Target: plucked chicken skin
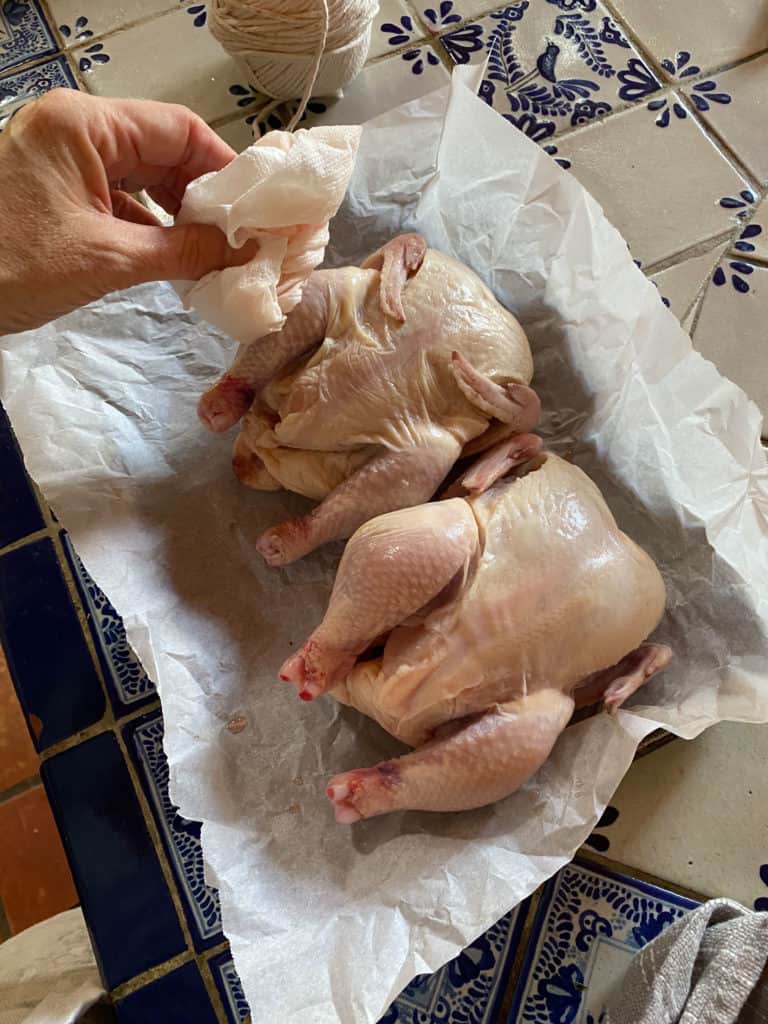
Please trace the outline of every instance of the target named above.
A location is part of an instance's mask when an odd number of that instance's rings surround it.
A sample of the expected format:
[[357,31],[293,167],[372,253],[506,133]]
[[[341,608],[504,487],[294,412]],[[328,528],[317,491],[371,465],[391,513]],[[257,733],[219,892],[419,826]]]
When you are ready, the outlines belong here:
[[347,538],[363,523],[382,513],[428,501],[459,457],[483,451],[499,440],[530,430],[538,418],[539,400],[528,386],[533,372],[529,342],[519,324],[472,271],[450,257],[427,248],[422,236],[411,234],[397,237],[359,266],[317,271],[310,276],[300,304],[290,313],[282,331],[242,348],[231,370],[201,400],[199,414],[210,430],[226,430],[243,417],[233,456],[234,470],[242,482],[261,490],[285,488],[321,502],[310,514],[279,525],[263,533],[257,546],[269,564],[288,564],[328,541]]
[[[662,578],[652,559],[619,529],[599,490],[581,470],[553,454],[540,452],[541,440],[530,433],[501,443],[484,455],[442,501],[383,514],[362,526],[346,545],[325,619],[280,672],[307,700],[326,692],[372,718],[414,750],[396,759],[335,776],[327,789],[338,821],[348,823],[395,810],[457,811],[487,805],[514,792],[542,765],[575,708],[600,701],[613,710],[671,659],[669,647],[645,642],[660,620],[666,597]],[[383,645],[378,657],[370,649]]]

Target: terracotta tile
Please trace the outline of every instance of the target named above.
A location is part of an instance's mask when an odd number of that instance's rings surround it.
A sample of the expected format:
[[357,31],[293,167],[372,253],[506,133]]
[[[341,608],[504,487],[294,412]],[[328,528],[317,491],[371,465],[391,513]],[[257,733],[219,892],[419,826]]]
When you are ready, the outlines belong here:
[[768,183],[768,148],[766,144],[764,127],[768,113],[768,54],[714,77],[684,89],[709,126],[714,129],[764,186]]
[[692,54],[692,59],[703,69],[716,67],[745,58],[768,47],[768,0],[614,0],[614,6],[634,33],[659,62],[673,58],[681,51]]
[[35,775],[38,770],[38,759],[31,741],[22,711],[18,701],[3,652],[0,649],[0,794],[18,783]]
[[61,842],[45,792],[40,784],[0,805],[0,895],[11,931],[15,934],[36,923],[77,904],[78,899]]

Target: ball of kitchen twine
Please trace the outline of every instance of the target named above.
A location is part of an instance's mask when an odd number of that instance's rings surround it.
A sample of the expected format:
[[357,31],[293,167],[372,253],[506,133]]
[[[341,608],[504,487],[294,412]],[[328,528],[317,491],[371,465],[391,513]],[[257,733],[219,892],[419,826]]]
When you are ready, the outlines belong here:
[[311,95],[335,95],[359,73],[367,57],[373,19],[378,9],[378,0],[212,0],[209,19],[211,32],[228,53],[243,66],[252,86],[274,100],[259,114],[260,119],[282,102],[297,99],[301,101],[287,129],[292,130],[301,118]]

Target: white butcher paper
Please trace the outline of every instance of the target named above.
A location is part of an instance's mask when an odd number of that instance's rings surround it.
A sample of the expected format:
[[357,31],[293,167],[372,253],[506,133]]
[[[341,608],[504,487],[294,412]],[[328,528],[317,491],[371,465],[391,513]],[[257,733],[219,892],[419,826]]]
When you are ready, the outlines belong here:
[[[589,834],[632,760],[640,739],[659,726],[689,739],[719,720],[768,721],[768,474],[756,406],[701,356],[631,258],[625,242],[576,180],[474,95],[461,74],[445,88],[366,123],[346,201],[334,222],[326,258],[332,266],[358,260],[397,232],[419,229],[432,245],[468,263],[521,319],[531,340],[543,409],[542,432],[552,450],[572,456],[600,487],[622,528],[654,556],[667,582],[667,611],[656,637],[675,648],[675,661],[613,717],[601,713],[566,729],[543,768],[515,795],[493,806],[462,814],[397,813],[347,827],[336,824],[324,790],[334,772],[375,763],[401,749],[378,726],[327,698],[305,705],[277,676],[278,666],[321,619],[341,548],[326,548],[283,570],[266,568],[253,547],[258,531],[309,505],[296,496],[248,491],[230,472],[231,436],[210,435],[195,420],[196,399],[231,361],[234,345],[181,309],[170,286],[145,286],[107,299],[42,329],[1,341],[2,394],[34,475],[71,536],[86,566],[125,618],[132,643],[158,684],[163,706],[172,798],[187,818],[201,820],[208,879],[220,889],[223,923],[255,1022],[317,1024],[374,1022],[416,973],[434,971],[566,863]],[[237,717],[246,724],[240,732],[226,728]]]
[[226,234],[229,244],[236,249],[254,238],[258,243],[258,253],[245,265],[212,272],[198,282],[177,282],[176,287],[187,308],[193,308],[199,315],[239,342],[247,344],[281,328],[287,315],[300,300],[307,277],[322,261],[328,238],[328,222],[339,209],[352,173],[360,137],[360,126],[321,126],[294,132],[274,131],[266,134],[219,171],[204,175],[188,185],[176,223],[213,224]]

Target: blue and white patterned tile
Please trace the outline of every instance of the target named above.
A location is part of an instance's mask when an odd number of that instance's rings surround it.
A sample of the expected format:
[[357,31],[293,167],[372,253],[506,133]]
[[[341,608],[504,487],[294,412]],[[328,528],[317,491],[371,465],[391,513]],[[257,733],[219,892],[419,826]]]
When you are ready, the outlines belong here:
[[562,869],[543,889],[523,966],[515,990],[508,1024],[549,1024],[554,1021],[581,1024],[598,1024],[608,999],[635,953],[697,904],[672,892],[582,861],[576,861]]
[[0,78],[0,132],[15,113],[28,102],[55,88],[78,88],[76,79],[66,57],[59,56],[53,59]]
[[685,87],[684,91],[695,105],[704,121],[720,136],[763,186],[768,185],[768,147],[765,142],[765,124],[768,117],[768,55],[764,55],[725,72],[713,76],[710,80]]
[[242,1024],[250,1012],[249,1006],[245,997],[240,980],[229,950],[208,959],[208,966],[218,991],[227,1016],[228,1024]]
[[155,685],[148,676],[128,641],[123,621],[107,597],[95,583],[83,565],[72,545],[69,535],[62,531],[61,536],[68,562],[77,586],[110,695],[115,715],[120,716],[136,710],[157,697]]
[[658,289],[662,299],[680,321],[684,322],[711,278],[714,268],[728,245],[723,243],[700,255],[694,256],[653,275],[651,279]]
[[748,184],[691,117],[676,119],[665,129],[656,125],[656,115],[643,105],[638,105],[569,136],[561,144],[572,164],[572,172],[602,206],[607,216],[628,242],[634,256],[646,268],[684,252],[700,243],[715,239],[732,229],[738,221],[738,210],[720,204],[720,197],[737,196],[748,188]]
[[157,710],[130,723],[123,730],[127,747],[134,762],[149,802],[180,889],[195,944],[198,949],[206,949],[223,940],[218,891],[205,882],[203,857],[200,839],[200,824],[183,818],[170,800],[168,789],[169,769],[163,746],[163,723],[161,711]]
[[768,0],[686,0],[613,0],[613,5],[626,24],[658,62],[681,50],[694,53],[701,68],[707,70],[735,62],[768,48]]
[[438,34],[455,27],[464,21],[484,15],[498,7],[498,0],[450,0],[412,0],[422,22],[430,33]]
[[374,59],[382,56],[389,52],[407,45],[414,44],[424,39],[427,34],[424,27],[414,15],[412,10],[401,0],[382,0],[373,25],[369,59]]
[[736,198],[743,200],[743,205],[740,211],[741,218],[745,221],[744,227],[735,240],[732,249],[749,258],[753,258],[768,262],[768,197],[759,202],[754,194],[748,190],[748,195]]
[[235,113],[237,106],[228,89],[242,78],[241,72],[208,31],[205,24],[192,10],[193,5],[184,5],[165,14],[95,41],[87,40],[72,50],[87,88],[96,95],[144,98],[181,103],[191,108],[208,122]]
[[607,12],[594,0],[517,0],[479,20],[450,29],[439,37],[443,46],[455,64],[488,62],[480,95],[513,124],[538,141],[605,116],[660,89],[660,83]]
[[0,76],[8,71],[19,66],[56,53],[59,48],[54,34],[46,18],[39,0],[1,0],[0,5]]
[[467,947],[455,958],[435,973],[418,977],[396,999],[378,1024],[430,1024],[440,1022],[465,1022],[469,1024],[495,1024],[521,934],[528,906],[526,902],[509,913]]
[[131,0],[130,4],[111,0],[48,0],[48,6],[53,20],[58,29],[65,47],[75,47],[88,40],[175,8],[179,5],[180,0]]

